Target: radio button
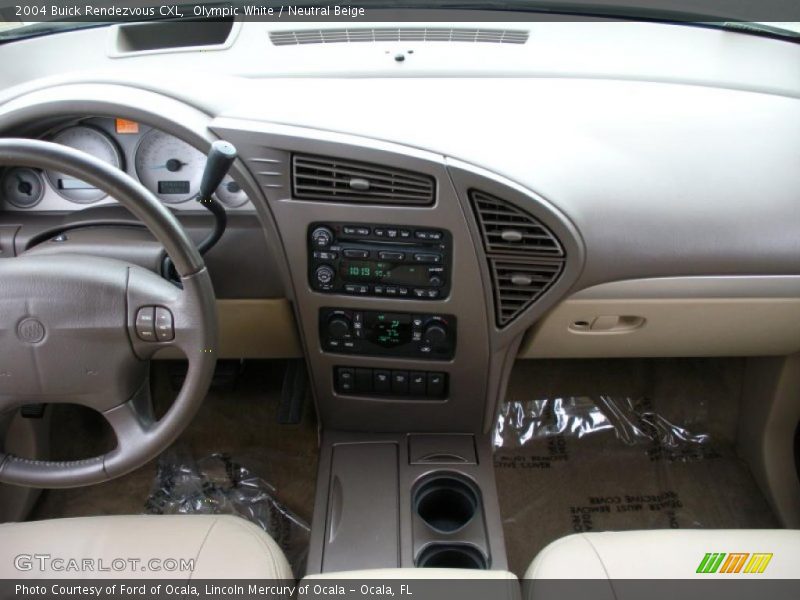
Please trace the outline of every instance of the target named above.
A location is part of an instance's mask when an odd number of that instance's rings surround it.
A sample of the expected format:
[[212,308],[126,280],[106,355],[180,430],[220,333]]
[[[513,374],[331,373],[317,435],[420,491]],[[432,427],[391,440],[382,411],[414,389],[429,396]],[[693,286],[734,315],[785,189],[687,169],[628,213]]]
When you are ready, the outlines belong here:
[[399,229],[399,237],[402,239],[407,239],[411,238],[412,234],[413,233],[409,230],[405,229],[401,229],[400,231]]
[[373,293],[377,295],[383,295],[385,290],[383,285],[376,285],[374,286],[373,287]]
[[386,230],[381,228],[375,228],[373,231],[373,235],[376,237],[386,237]]
[[355,231],[356,235],[363,236],[369,236],[370,234],[370,229],[367,227],[357,227]]
[[329,285],[332,283],[335,276],[335,272],[331,266],[325,265],[321,265],[315,270],[314,275],[315,280],[319,286],[324,287]]
[[368,250],[352,249],[344,249],[343,252],[344,256],[348,258],[368,258],[370,254]]
[[409,289],[405,287],[400,287],[399,286],[398,291],[399,296],[407,297],[409,294]]
[[333,233],[328,227],[316,227],[311,234],[311,240],[314,246],[321,248],[327,247],[332,243],[334,238]]
[[314,258],[322,260],[335,260],[338,255],[336,252],[322,251],[315,251],[313,254]]
[[416,262],[433,263],[437,264],[441,262],[442,258],[441,254],[419,253],[414,255],[414,259]]
[[405,259],[405,254],[401,252],[395,252],[383,251],[379,253],[379,258],[383,260],[401,261]]
[[355,235],[357,231],[355,227],[351,226],[344,226],[342,230],[344,234],[349,235]]
[[415,297],[420,298],[428,297],[427,296],[427,290],[425,289],[419,288],[415,288],[413,291]]
[[418,230],[414,233],[416,238],[422,240],[433,240],[437,241],[442,239],[443,235],[441,231],[431,230]]
[[357,287],[357,293],[363,295],[369,294],[370,289],[368,285],[360,285],[355,287]]
[[348,293],[353,294],[357,293],[357,290],[358,286],[351,284],[346,284],[344,287],[345,292]]
[[397,287],[391,286],[386,286],[385,291],[386,295],[394,296],[398,295],[398,291]]
[[397,238],[399,234],[398,230],[396,229],[387,229],[386,232],[386,237],[391,238]]
[[434,299],[439,297],[439,290],[435,289],[428,289],[429,290],[426,290],[427,294],[427,298]]
[[435,275],[431,275],[429,279],[430,286],[431,285],[435,287],[440,287],[443,285],[443,281],[440,276]]

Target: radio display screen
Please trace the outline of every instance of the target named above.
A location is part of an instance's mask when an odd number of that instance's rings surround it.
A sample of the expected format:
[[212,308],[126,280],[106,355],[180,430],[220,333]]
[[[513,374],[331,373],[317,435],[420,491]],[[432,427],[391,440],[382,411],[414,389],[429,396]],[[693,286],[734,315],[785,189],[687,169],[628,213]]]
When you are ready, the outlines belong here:
[[396,264],[388,262],[372,261],[345,261],[340,262],[340,270],[339,274],[342,280],[349,282],[370,283],[380,283],[396,285],[419,286],[429,285],[429,276],[427,267],[422,265]]
[[365,325],[369,341],[379,346],[386,348],[390,348],[406,344],[410,342],[412,338],[412,326],[411,315],[406,314],[388,313],[370,313],[367,317]]

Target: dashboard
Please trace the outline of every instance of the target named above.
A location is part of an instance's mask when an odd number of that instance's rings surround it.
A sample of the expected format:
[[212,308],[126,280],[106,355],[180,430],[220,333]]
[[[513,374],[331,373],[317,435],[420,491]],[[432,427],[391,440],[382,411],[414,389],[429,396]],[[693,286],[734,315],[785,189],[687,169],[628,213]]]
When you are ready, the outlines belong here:
[[[198,210],[197,205],[190,201],[197,195],[206,158],[202,152],[184,140],[158,129],[130,119],[89,116],[69,119],[47,127],[40,139],[64,145],[87,153],[124,171],[139,181],[163,203],[178,210]],[[5,168],[0,175],[0,209],[24,211],[50,211],[77,210],[90,206],[115,205],[116,201],[97,188],[55,171],[42,171],[25,167]],[[253,210],[247,195],[233,177],[227,176],[215,192],[215,197],[229,210]]]
[[[203,154],[217,138],[234,143],[240,157],[216,195],[230,213],[229,228],[206,259],[219,300],[222,357],[305,357],[319,413],[327,427],[381,430],[479,430],[490,421],[516,358],[783,355],[800,350],[800,203],[800,90],[798,45],[717,31],[643,23],[496,23],[491,28],[528,31],[511,43],[410,40],[386,40],[383,24],[360,24],[370,41],[287,44],[270,35],[293,24],[240,23],[223,43],[205,47],[131,48],[127,27],[97,28],[0,46],[0,134],[47,139],[82,149],[132,175],[172,209],[195,240],[207,234],[211,219],[191,201],[203,166]],[[108,227],[136,224],[112,199],[58,174],[11,168],[1,175],[0,249],[5,257],[34,252],[128,251],[146,246],[135,234],[118,235]]]

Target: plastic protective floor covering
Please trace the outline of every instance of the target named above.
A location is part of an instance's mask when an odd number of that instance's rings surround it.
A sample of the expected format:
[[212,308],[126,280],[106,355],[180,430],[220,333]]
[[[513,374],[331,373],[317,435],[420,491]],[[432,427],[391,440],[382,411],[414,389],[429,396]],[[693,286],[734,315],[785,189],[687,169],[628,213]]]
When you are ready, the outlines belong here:
[[[636,379],[632,386],[611,381],[610,389],[650,392],[642,396],[608,395],[559,396],[553,392],[560,387],[567,390],[598,390],[597,384],[609,378],[597,364],[553,363],[554,368],[564,370],[561,377],[549,375],[544,385],[534,384],[537,367],[528,368],[527,378],[516,372],[494,432],[496,474],[510,569],[521,577],[539,550],[556,539],[574,532],[672,528],[765,528],[779,526],[745,464],[735,454],[729,435],[731,411],[737,411],[738,397],[724,399],[725,392],[736,395],[737,377],[719,363],[709,363],[708,379],[702,379],[703,367],[695,362],[685,365],[673,363],[637,363],[639,368],[615,377]],[[580,368],[588,368],[587,385],[580,386]],[[671,376],[684,381],[681,387],[674,378],[666,387],[662,378]],[[713,389],[715,376],[719,389]]]

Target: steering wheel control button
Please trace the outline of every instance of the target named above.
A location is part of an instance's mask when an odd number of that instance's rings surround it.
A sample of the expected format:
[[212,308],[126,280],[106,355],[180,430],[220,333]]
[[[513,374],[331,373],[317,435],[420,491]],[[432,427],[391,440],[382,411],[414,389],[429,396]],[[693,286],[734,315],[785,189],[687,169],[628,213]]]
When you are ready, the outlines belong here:
[[136,316],[135,327],[137,335],[142,341],[152,342],[156,340],[155,321],[155,307],[149,306],[139,309]]
[[155,331],[157,339],[161,342],[168,341],[172,341],[174,338],[174,321],[172,313],[167,308],[161,307],[155,307]]

